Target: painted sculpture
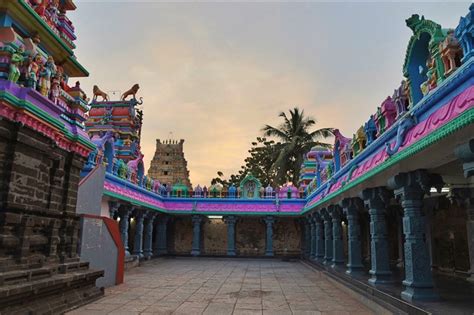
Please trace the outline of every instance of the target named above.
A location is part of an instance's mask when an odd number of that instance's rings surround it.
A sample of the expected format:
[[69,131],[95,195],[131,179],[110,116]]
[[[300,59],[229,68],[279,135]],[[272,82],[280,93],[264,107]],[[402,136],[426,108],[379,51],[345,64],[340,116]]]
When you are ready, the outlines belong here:
[[463,53],[459,43],[454,34],[454,30],[449,30],[447,35],[445,39],[440,43],[440,51],[445,70],[445,76],[447,77],[453,72],[461,65],[461,61],[463,57]]
[[463,63],[473,56],[474,56],[474,36],[472,35],[474,32],[474,3],[469,6],[469,13],[465,17],[461,17],[459,24],[455,30],[455,37],[458,39],[463,51],[463,56],[461,62]]
[[409,85],[407,81],[403,80],[398,88],[394,90],[394,94],[393,94],[392,98],[395,104],[397,113],[396,118],[397,119],[401,118],[408,110],[410,102],[409,97],[410,93],[409,92]]
[[376,136],[379,137],[389,128],[392,126],[395,121],[397,114],[396,107],[392,100],[392,99],[389,95],[384,101],[381,105],[377,110],[375,117],[375,123],[377,128],[377,132]]
[[248,199],[255,199],[260,198],[260,189],[262,185],[261,184],[259,180],[250,173],[248,173],[246,177],[242,180],[240,184],[241,194],[241,198]]
[[339,129],[335,129],[333,133],[335,137],[334,150],[334,167],[336,172],[342,167],[351,159],[352,151],[350,144],[351,140],[350,138],[345,137],[340,133]]
[[368,121],[364,124],[364,129],[366,140],[366,145],[370,145],[376,138],[377,132],[377,128],[375,124],[374,117],[372,114]]
[[132,96],[133,97],[131,98],[136,100],[136,94],[138,91],[140,87],[139,88],[139,84],[134,84],[130,89],[122,94],[121,99],[123,101],[125,101],[128,96]]
[[25,58],[24,55],[24,46],[20,46],[11,56],[9,69],[8,80],[14,82],[12,83],[17,83],[20,77],[21,71],[20,73],[20,68]]
[[366,139],[366,134],[364,128],[364,126],[361,126],[353,136],[352,142],[351,144],[353,155],[353,157],[357,156],[366,146],[367,138]]
[[102,101],[109,101],[109,97],[107,93],[103,92],[97,85],[94,85],[93,88],[93,102],[97,102],[98,100],[96,99],[100,96],[102,99]]

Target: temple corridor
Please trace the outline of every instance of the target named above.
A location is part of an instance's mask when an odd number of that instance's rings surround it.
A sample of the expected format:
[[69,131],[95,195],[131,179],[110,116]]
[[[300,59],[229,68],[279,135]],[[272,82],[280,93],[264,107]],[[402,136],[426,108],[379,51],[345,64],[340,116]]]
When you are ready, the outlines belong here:
[[[161,258],[149,261],[139,268],[134,268],[126,273],[126,280],[124,284],[106,289],[104,298],[67,314],[189,314],[374,314],[371,310],[334,284],[326,276],[298,261],[287,262],[275,259],[209,258]],[[380,314],[384,310],[378,309],[376,313]]]

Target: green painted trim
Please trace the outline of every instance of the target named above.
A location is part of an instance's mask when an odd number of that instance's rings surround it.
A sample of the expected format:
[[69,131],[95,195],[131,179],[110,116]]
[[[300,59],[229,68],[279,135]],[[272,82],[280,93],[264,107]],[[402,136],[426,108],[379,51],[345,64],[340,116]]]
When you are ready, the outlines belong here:
[[176,211],[163,209],[150,204],[139,201],[119,194],[104,190],[104,195],[122,200],[127,201],[135,205],[143,206],[157,211],[169,214],[187,214],[187,215],[191,214],[212,215],[234,215],[238,214],[240,216],[259,216],[263,215],[284,216],[299,216],[301,213],[270,212],[252,212],[250,213],[226,211],[219,212],[197,211]]
[[83,66],[79,63],[75,57],[71,56],[69,56],[69,58],[73,64],[75,64],[85,75],[87,78],[90,74],[89,71],[84,68],[84,66]]
[[69,55],[69,60],[85,74],[85,76],[89,76],[89,72],[73,57],[74,53],[72,49],[68,46],[65,43],[57,34],[52,31],[50,27],[24,0],[18,0],[18,2],[24,9],[28,11],[33,18],[40,24],[41,24],[46,31],[59,43],[62,48],[64,48]]
[[248,216],[263,216],[268,215],[282,217],[290,217],[299,216],[302,214],[298,213],[293,213],[271,212],[237,212],[227,211],[217,212],[195,211],[177,211],[167,210],[167,214],[179,214],[179,215],[183,214],[190,215],[188,214],[210,215],[229,215]]
[[452,120],[410,146],[399,152],[386,160],[382,163],[337,191],[334,192],[327,196],[323,199],[302,210],[301,215],[328,201],[377,174],[407,158],[421,151],[434,143],[463,128],[474,122],[474,108],[471,108]]
[[122,195],[118,194],[105,190],[104,191],[104,195],[122,200],[127,201],[135,205],[139,205],[147,207],[157,211],[167,213],[167,211],[166,210],[147,203],[142,202]]
[[81,144],[92,150],[96,149],[96,146],[89,140],[83,137],[74,134],[66,128],[65,124],[56,118],[53,117],[49,114],[35,105],[28,101],[20,99],[14,95],[4,90],[0,91],[0,99],[4,100],[16,107],[24,109],[43,120],[49,123],[55,127],[66,136],[67,139]]
[[18,2],[22,5],[24,9],[30,13],[38,23],[40,23],[51,36],[55,38],[58,43],[70,54],[71,54],[72,56],[73,52],[70,47],[67,46],[59,36],[52,31],[50,27],[24,0],[18,0]]

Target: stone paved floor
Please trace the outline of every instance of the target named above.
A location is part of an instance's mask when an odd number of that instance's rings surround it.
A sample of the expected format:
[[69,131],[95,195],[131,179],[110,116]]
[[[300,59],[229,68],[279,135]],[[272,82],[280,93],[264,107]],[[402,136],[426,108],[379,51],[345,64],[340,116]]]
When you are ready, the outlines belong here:
[[69,313],[70,315],[83,314],[184,314],[321,314],[375,314],[362,304],[335,286],[322,275],[299,262],[284,262],[280,260],[188,258],[152,260],[143,266],[130,270],[126,275],[124,284],[106,290],[104,298]]

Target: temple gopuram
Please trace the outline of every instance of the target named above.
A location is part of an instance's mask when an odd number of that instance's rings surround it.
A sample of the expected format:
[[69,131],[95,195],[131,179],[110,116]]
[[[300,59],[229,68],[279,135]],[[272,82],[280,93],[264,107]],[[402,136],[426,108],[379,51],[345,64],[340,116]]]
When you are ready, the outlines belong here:
[[[408,42],[399,84],[376,104],[351,137],[333,129],[334,141],[330,147],[316,146],[304,155],[299,183],[267,188],[250,173],[237,184],[225,186],[219,184],[191,186],[182,148],[183,142],[157,142],[157,152],[149,172],[145,175],[141,142],[143,114],[139,85],[135,84],[118,99],[113,100],[96,85],[90,100],[74,78],[89,75],[74,55],[74,28],[66,13],[76,8],[72,0],[13,0],[0,3],[0,153],[0,290],[0,314],[60,314],[101,297],[105,288],[124,283],[125,269],[146,267],[149,260],[180,256],[204,257],[280,258],[309,265],[358,296],[375,312],[402,314],[473,313],[474,240],[474,4],[453,28],[448,29],[422,16],[414,14],[405,21],[412,34]],[[173,163],[179,163],[180,174],[164,174]],[[160,175],[177,176],[169,180]]]
[[189,177],[189,172],[187,166],[187,162],[184,156],[184,150],[183,148],[184,142],[183,138],[179,141],[169,139],[162,142],[158,138],[156,141],[156,149],[148,171],[148,176],[153,179],[158,181],[167,187],[171,187],[176,184],[180,183],[189,189],[193,188],[192,187]]

